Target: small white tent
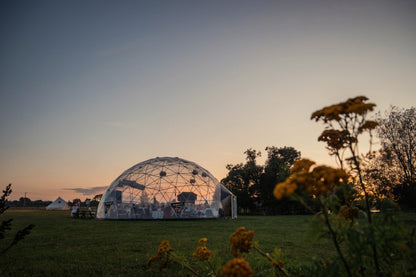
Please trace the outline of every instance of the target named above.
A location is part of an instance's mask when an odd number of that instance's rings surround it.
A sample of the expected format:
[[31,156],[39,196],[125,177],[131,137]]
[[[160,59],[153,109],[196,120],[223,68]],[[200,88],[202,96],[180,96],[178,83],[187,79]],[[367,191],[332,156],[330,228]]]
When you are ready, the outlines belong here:
[[69,208],[67,202],[60,197],[59,196],[56,200],[46,207],[46,210],[68,210]]

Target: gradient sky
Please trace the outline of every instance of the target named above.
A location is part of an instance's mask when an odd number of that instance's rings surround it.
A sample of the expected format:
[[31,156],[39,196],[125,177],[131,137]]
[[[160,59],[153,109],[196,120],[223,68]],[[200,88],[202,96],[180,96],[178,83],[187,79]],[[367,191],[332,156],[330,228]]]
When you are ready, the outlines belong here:
[[244,150],[251,147],[263,151],[266,146],[292,146],[301,151],[303,156],[314,159],[321,163],[331,163],[323,144],[316,142],[323,126],[310,120],[313,111],[358,95],[366,95],[383,112],[392,104],[404,108],[416,105],[416,1],[336,1],[332,0],[242,1],[26,1],[0,1],[0,185],[14,184],[11,199],[17,199],[25,194],[31,199],[53,200],[60,196],[67,200],[85,196],[70,189],[81,188],[86,195],[98,193],[87,189],[107,186],[126,169],[139,162],[158,156],[177,156],[199,163],[220,180],[227,174],[226,164],[244,162]]

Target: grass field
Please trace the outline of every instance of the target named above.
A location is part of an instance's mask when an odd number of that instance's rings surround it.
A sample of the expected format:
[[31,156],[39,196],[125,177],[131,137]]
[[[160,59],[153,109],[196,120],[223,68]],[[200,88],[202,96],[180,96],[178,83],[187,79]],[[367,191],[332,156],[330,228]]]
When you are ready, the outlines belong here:
[[[62,212],[39,210],[8,210],[1,219],[14,218],[12,231],[6,234],[14,234],[18,228],[22,228],[33,222],[36,226],[32,233],[3,256],[0,261],[0,276],[94,276],[98,275],[111,276],[143,276],[143,266],[149,257],[156,254],[159,243],[163,240],[168,240],[175,250],[190,256],[196,248],[198,240],[203,237],[208,238],[208,248],[218,250],[218,254],[226,259],[230,259],[228,239],[230,235],[237,227],[244,226],[250,230],[255,230],[255,239],[264,250],[271,251],[276,247],[281,248],[290,262],[297,263],[311,261],[313,257],[327,257],[335,253],[329,241],[325,240],[313,241],[307,235],[311,216],[275,216],[271,217],[253,216],[242,216],[235,220],[160,221],[106,221],[75,219],[69,217],[69,211]],[[415,225],[414,214],[409,214],[405,219],[410,225]],[[0,243],[10,241],[11,235]]]

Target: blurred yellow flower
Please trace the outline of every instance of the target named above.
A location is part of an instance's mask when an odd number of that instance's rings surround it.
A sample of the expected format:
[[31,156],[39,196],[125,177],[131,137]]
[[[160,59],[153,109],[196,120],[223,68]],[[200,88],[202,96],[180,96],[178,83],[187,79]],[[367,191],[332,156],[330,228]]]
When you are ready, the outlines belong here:
[[312,114],[311,119],[315,119],[317,121],[321,120],[325,123],[335,120],[335,121],[339,121],[347,116],[351,114],[355,114],[363,116],[365,114],[369,111],[372,111],[376,105],[372,103],[364,103],[369,99],[364,96],[359,96],[357,97],[348,99],[347,101],[322,108],[321,110],[316,111]]
[[245,227],[239,227],[230,237],[231,253],[233,256],[238,258],[241,257],[240,253],[248,253],[252,246],[252,242],[254,235],[254,231],[249,231],[245,232]]
[[296,161],[291,169],[291,173],[302,172],[308,172],[309,170],[315,163],[314,161],[305,158]]
[[173,248],[170,247],[169,241],[166,240],[161,242],[158,248],[158,251],[157,256],[154,256],[150,257],[146,263],[146,265],[150,268],[153,262],[153,261],[157,260],[160,262],[159,267],[160,271],[167,266],[170,260],[172,254]]
[[281,183],[276,186],[273,192],[274,196],[278,199],[280,199],[287,195],[293,194],[297,188],[297,186],[296,184],[289,181],[289,177],[286,181]]
[[204,245],[205,245],[207,241],[207,238],[201,238],[198,243],[198,245],[201,245],[199,246]]
[[378,122],[369,120],[367,121],[363,124],[363,125],[359,127],[359,132],[361,133],[366,130],[371,130],[376,128],[379,124]]
[[280,199],[284,196],[293,194],[298,187],[302,188],[310,194],[317,196],[331,192],[336,187],[348,181],[349,177],[347,173],[342,169],[338,169],[323,165],[314,167],[311,171],[311,166],[316,163],[307,159],[303,159],[296,161],[291,171],[292,175],[287,178],[284,182],[278,184],[273,191],[275,198]]
[[244,259],[238,258],[236,258],[226,263],[223,267],[221,276],[226,277],[249,277],[253,276],[253,273],[251,268],[249,264]]
[[208,260],[211,254],[211,251],[206,248],[208,247],[203,246],[198,246],[192,256],[195,257],[197,257],[200,261],[204,261]]
[[355,140],[351,141],[352,137],[351,139],[348,135],[348,132],[344,131],[341,131],[333,129],[328,129],[324,131],[323,131],[321,135],[318,137],[318,141],[326,142],[331,151],[332,150],[339,150],[346,147],[348,142],[355,142]]
[[194,257],[198,257],[200,261],[204,261],[208,260],[211,254],[211,251],[207,249],[206,245],[207,239],[208,238],[201,238],[198,243],[199,246],[196,249],[192,256]]
[[165,255],[163,254],[167,254],[169,255],[172,250],[173,252],[173,248],[171,248],[168,240],[164,240],[166,241],[162,241],[158,248],[157,258],[160,259]]

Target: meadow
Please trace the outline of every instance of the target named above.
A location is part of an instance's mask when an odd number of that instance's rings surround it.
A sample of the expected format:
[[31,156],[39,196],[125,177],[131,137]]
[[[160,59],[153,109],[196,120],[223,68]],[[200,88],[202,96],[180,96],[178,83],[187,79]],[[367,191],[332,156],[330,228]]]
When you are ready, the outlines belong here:
[[[270,252],[276,247],[281,248],[290,264],[294,264],[311,262],[314,256],[320,258],[336,254],[329,240],[312,238],[309,234],[311,216],[303,215],[265,216],[240,216],[235,220],[224,220],[160,221],[105,221],[81,219],[71,219],[69,211],[19,210],[9,210],[1,217],[3,219],[13,218],[13,228],[1,243],[7,243],[12,239],[11,235],[21,228],[31,223],[36,225],[31,234],[0,258],[0,276],[94,276],[98,275],[111,276],[142,276],[147,274],[142,270],[149,257],[156,254],[159,243],[163,240],[168,240],[175,250],[189,256],[193,253],[200,238],[204,237],[208,238],[207,246],[211,249],[219,250],[217,254],[227,260],[232,258],[229,249],[229,235],[241,226],[245,226],[248,230],[255,230],[255,239],[263,250]],[[415,213],[406,215],[402,218],[411,226],[416,226]]]

